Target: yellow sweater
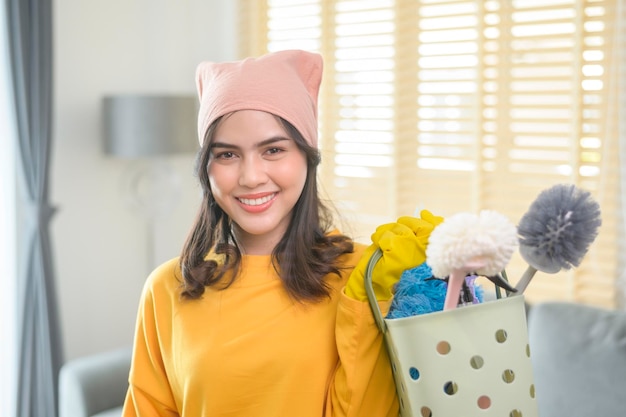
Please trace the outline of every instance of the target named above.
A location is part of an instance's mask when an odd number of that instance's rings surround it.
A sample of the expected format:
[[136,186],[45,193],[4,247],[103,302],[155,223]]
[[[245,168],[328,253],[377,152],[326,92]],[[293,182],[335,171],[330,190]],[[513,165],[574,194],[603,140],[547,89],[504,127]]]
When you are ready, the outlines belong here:
[[[332,285],[331,298],[317,303],[297,303],[288,297],[271,265],[269,256],[244,256],[242,274],[230,288],[220,291],[208,288],[200,300],[184,300],[180,298],[180,274],[177,258],[157,268],[146,282],[141,299],[137,322],[133,358],[123,416],[248,417],[281,417],[398,416],[398,404],[389,363],[382,338],[375,324],[368,304],[350,299],[341,290],[364,248],[356,244],[355,253],[344,256],[342,263],[348,266],[340,279],[333,274],[327,278]],[[381,310],[386,311],[390,303],[381,303]]]

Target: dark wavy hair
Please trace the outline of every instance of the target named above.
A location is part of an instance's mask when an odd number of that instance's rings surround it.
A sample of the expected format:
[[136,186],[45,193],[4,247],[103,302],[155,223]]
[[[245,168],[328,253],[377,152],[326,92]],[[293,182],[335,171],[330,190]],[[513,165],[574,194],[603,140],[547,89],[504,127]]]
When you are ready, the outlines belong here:
[[[329,286],[324,278],[329,274],[340,274],[339,257],[354,250],[352,240],[343,234],[328,234],[332,227],[332,217],[330,209],[319,199],[317,181],[317,168],[321,161],[319,150],[310,146],[295,127],[280,117],[275,116],[306,157],[307,165],[307,177],[301,194],[292,211],[292,218],[284,235],[271,253],[272,265],[279,275],[288,294],[294,299],[300,301],[315,301],[329,296]],[[214,133],[223,118],[219,118],[209,127],[196,161],[196,172],[202,189],[203,197],[197,216],[181,252],[180,263],[183,278],[182,287],[182,297],[188,299],[201,298],[206,286],[222,289],[228,288],[237,278],[241,266],[242,254],[232,233],[231,219],[216,202],[211,191],[209,181],[210,146]],[[211,250],[222,257],[219,262],[206,256]]]

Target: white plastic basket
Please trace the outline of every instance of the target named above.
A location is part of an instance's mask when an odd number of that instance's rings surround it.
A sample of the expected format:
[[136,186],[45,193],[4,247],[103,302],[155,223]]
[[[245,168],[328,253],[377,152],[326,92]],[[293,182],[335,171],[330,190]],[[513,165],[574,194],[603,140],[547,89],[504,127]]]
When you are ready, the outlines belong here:
[[400,403],[401,417],[538,417],[529,348],[524,296],[515,296],[450,310],[405,318],[391,319],[383,318],[375,297],[371,281],[371,271],[382,254],[378,250],[370,260],[365,277],[365,285],[372,311],[386,342]]

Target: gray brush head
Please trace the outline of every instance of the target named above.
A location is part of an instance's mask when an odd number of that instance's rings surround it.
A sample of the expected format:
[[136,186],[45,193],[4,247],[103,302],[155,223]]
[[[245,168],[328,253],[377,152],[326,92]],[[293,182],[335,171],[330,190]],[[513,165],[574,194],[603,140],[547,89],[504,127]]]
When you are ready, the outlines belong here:
[[570,184],[559,184],[541,192],[520,221],[518,228],[520,247],[520,253],[527,263],[539,271],[552,273],[578,266],[586,253],[590,245],[596,239],[601,222],[601,213],[599,205],[588,192]]

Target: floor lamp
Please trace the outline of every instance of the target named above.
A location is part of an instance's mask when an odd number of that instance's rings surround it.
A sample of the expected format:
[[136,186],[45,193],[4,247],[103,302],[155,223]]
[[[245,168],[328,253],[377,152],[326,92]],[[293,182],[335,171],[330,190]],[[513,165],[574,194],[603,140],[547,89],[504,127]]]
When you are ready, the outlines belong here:
[[123,194],[133,208],[146,219],[148,272],[155,268],[154,249],[154,230],[156,221],[167,217],[175,206],[180,196],[181,182],[179,175],[167,162],[167,157],[179,154],[197,153],[198,145],[196,138],[197,112],[197,98],[192,95],[126,95],[107,96],[103,97],[104,150],[107,155],[132,160],[130,168],[122,177]]

